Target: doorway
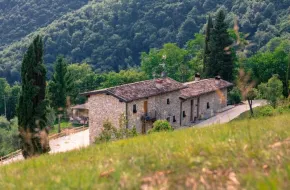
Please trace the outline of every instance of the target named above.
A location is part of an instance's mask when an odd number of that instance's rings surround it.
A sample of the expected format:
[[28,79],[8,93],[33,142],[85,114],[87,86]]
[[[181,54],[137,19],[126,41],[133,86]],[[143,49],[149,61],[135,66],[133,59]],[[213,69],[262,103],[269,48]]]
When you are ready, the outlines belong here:
[[144,101],[144,112],[147,116],[148,112],[148,101]]
[[[143,104],[144,110],[144,116],[147,117],[148,115],[148,101],[144,101],[144,106]],[[147,124],[146,119],[144,119],[144,121],[142,123],[142,134],[146,134],[146,122]]]
[[191,100],[190,114],[190,121],[193,122],[194,122],[194,100]]

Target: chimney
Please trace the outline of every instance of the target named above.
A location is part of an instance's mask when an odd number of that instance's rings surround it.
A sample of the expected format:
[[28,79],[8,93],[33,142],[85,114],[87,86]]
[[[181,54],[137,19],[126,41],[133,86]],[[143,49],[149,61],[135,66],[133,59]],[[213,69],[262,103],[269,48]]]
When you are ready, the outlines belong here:
[[157,89],[162,89],[163,87],[163,79],[156,79],[155,81],[155,85]]
[[196,73],[195,76],[195,81],[200,81],[201,77],[199,73]]
[[215,84],[218,85],[220,84],[221,78],[219,75],[215,77]]

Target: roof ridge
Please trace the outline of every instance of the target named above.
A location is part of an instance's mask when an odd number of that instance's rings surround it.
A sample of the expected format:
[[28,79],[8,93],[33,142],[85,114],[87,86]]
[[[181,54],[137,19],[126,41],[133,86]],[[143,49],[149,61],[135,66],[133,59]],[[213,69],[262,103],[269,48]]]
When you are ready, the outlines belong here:
[[131,83],[119,85],[116,86],[103,89],[99,89],[102,90],[109,90],[119,87],[129,86],[134,84],[143,83],[150,81],[159,80],[165,79],[169,79],[173,81],[178,83],[183,84],[183,83],[177,81],[169,77],[165,77],[165,78],[148,79],[148,80],[139,81]]
[[215,78],[206,78],[208,79],[203,79],[198,81],[194,81],[188,82],[182,83],[186,85],[188,84],[192,84],[201,82],[209,80],[213,80]]

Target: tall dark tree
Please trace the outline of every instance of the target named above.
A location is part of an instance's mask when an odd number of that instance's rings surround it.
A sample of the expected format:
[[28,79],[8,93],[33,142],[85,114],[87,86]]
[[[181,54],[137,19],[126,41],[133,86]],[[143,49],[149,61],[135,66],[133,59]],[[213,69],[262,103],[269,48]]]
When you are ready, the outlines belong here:
[[40,155],[41,154],[49,152],[50,148],[49,146],[48,131],[46,127],[47,101],[45,97],[46,87],[46,69],[43,63],[43,44],[41,36],[37,36],[29,47],[23,59],[21,70],[22,88],[21,94],[19,99],[18,112],[18,118],[19,132],[21,143],[22,153],[24,158],[28,158]]
[[66,103],[67,97],[69,93],[72,88],[72,81],[67,70],[67,63],[65,59],[61,56],[59,56],[54,64],[54,73],[51,81],[49,84],[49,92],[51,101],[54,108],[57,109],[62,108],[63,110],[66,106]]
[[209,15],[207,24],[205,34],[205,45],[204,49],[203,66],[203,71],[204,71],[206,75],[208,75],[209,59],[210,53],[209,44],[210,40],[211,32],[213,28],[213,22],[212,20],[211,15]]
[[233,42],[228,32],[228,25],[225,21],[225,15],[224,11],[220,10],[217,15],[215,23],[210,36],[209,49],[210,53],[209,60],[209,64],[208,71],[207,73],[208,77],[213,77],[219,75],[224,79],[230,81],[234,80],[233,79],[234,63],[234,57],[232,52],[233,50],[231,46]]

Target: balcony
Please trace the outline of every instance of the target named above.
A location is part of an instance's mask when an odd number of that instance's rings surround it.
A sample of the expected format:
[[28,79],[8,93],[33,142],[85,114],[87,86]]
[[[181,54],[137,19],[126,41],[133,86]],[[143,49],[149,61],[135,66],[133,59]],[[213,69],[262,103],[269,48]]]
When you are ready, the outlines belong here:
[[144,122],[155,122],[157,120],[156,115],[156,111],[151,111],[153,112],[145,113],[145,114],[141,116],[141,120]]

